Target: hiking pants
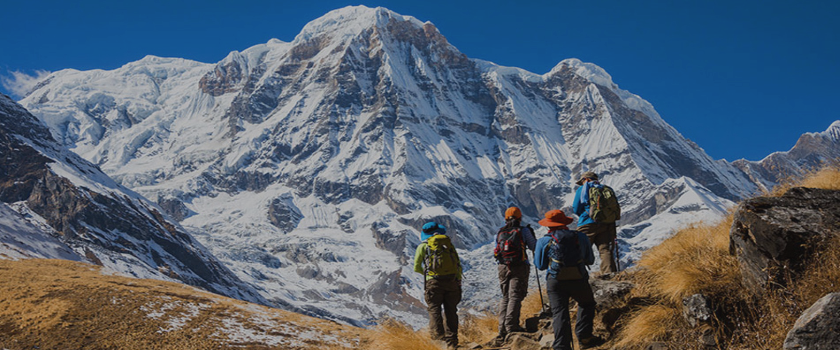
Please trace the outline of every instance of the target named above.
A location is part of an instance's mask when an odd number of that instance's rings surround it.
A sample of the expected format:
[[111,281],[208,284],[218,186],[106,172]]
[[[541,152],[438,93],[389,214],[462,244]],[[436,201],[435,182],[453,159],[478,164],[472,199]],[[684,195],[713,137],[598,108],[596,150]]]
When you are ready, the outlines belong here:
[[592,336],[596,304],[591,287],[586,279],[560,281],[549,277],[547,281],[547,291],[553,318],[552,322],[555,339],[552,345],[553,350],[573,350],[572,343],[572,335],[569,310],[569,297],[574,298],[578,305],[575,333],[579,339],[588,338]]
[[615,223],[596,223],[579,226],[578,230],[586,234],[590,240],[598,249],[601,261],[600,264],[600,273],[605,274],[617,272],[617,268],[615,258],[615,251],[616,227]]
[[498,276],[503,298],[499,306],[499,334],[504,335],[520,328],[519,322],[520,318],[521,304],[527,293],[530,264],[522,263],[517,265],[509,266],[502,264],[498,265]]
[[[454,275],[450,278],[444,277],[436,279],[431,279],[426,282],[425,297],[429,318],[429,329],[433,340],[443,340],[450,346],[455,347],[458,343],[458,327],[457,304],[461,301],[462,293],[461,287]],[[443,315],[440,309],[443,308]]]

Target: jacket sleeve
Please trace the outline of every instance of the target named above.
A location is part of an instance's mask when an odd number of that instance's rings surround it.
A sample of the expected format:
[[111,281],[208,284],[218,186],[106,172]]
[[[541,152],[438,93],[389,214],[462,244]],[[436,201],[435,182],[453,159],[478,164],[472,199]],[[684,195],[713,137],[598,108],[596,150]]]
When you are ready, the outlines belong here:
[[577,232],[579,239],[583,261],[587,265],[592,265],[595,261],[592,244],[586,234],[582,232],[578,231]]
[[535,251],[535,248],[537,240],[535,237],[535,234],[533,230],[530,225],[528,225],[522,231],[522,237],[528,249],[532,250],[530,251]]
[[576,191],[575,196],[573,203],[573,211],[576,215],[580,216],[586,209],[584,205],[581,202],[582,189],[586,188],[587,183],[585,183],[579,187]]
[[425,257],[425,252],[426,242],[419,244],[416,250],[414,261],[414,271],[418,273],[425,274],[423,265]]
[[534,252],[534,265],[540,270],[547,270],[548,266],[547,248],[551,240],[551,237],[547,235],[538,239],[536,244],[536,248]]

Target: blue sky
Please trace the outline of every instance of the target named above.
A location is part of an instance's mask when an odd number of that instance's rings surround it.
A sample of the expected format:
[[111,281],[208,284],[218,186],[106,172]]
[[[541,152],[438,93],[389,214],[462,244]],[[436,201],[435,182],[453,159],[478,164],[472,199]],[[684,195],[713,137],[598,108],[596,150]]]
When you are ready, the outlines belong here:
[[[115,1],[3,1],[0,17],[0,75],[7,79],[18,72],[30,75],[63,69],[113,69],[148,55],[179,57],[210,63],[218,62],[230,52],[275,39],[291,41],[303,25],[333,9],[349,5],[384,6],[396,12],[434,23],[448,40],[466,55],[543,74],[564,58],[576,58],[602,66],[620,87],[649,100],[667,122],[706,150],[714,158],[758,160],[772,152],[788,150],[803,132],[822,131],[839,118],[840,84],[840,1],[683,1],[585,0],[515,1],[489,0],[363,1],[181,1],[175,0]],[[0,92],[11,93],[7,86],[1,87]]]

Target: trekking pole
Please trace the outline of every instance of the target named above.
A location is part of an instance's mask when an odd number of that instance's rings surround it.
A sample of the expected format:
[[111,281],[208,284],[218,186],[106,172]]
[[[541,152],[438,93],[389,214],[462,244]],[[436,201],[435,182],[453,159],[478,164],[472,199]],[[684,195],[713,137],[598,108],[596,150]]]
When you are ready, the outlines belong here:
[[535,253],[532,253],[534,263],[535,275],[537,282],[538,286],[538,290],[540,298],[541,306],[541,312],[545,314],[545,304],[543,298],[543,293],[542,295],[540,280],[535,258]]
[[619,272],[620,270],[620,264],[619,249],[617,241],[617,237],[615,238],[614,239],[615,261],[616,265],[616,272]]

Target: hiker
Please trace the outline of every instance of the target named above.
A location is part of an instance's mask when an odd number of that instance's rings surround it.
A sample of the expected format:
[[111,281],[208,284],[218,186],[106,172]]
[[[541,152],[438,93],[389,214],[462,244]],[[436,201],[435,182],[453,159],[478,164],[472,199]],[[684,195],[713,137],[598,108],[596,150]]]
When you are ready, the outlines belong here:
[[502,299],[499,308],[499,331],[496,342],[503,342],[508,333],[515,332],[521,332],[525,330],[519,325],[521,304],[527,293],[530,268],[526,253],[526,249],[533,251],[537,242],[533,231],[529,225],[524,227],[520,224],[522,215],[520,209],[516,207],[509,207],[504,214],[506,224],[496,233],[496,247],[493,252],[498,264],[498,276],[502,295]]
[[414,266],[414,272],[423,273],[425,278],[424,291],[429,317],[429,327],[432,340],[443,340],[449,348],[454,349],[458,344],[458,327],[457,304],[461,301],[462,295],[461,281],[462,277],[462,270],[459,257],[450,239],[446,234],[446,227],[435,222],[428,222],[422,227],[421,242],[416,251]]
[[539,270],[547,270],[546,283],[549,302],[553,318],[552,324],[555,338],[551,348],[558,350],[572,350],[572,335],[569,311],[569,297],[573,298],[578,304],[575,332],[581,348],[587,348],[604,343],[601,339],[593,335],[593,324],[596,302],[589,282],[586,266],[594,263],[594,257],[588,237],[580,231],[569,230],[566,225],[574,221],[561,210],[551,210],[545,214],[545,218],[539,221],[539,224],[548,228],[548,233],[537,241],[534,260]]
[[596,245],[600,256],[600,272],[601,276],[607,276],[618,271],[616,248],[616,220],[620,219],[620,207],[612,189],[599,183],[597,174],[591,171],[586,171],[576,183],[578,187],[573,204],[573,211],[579,217],[577,229],[586,234],[591,242]]

